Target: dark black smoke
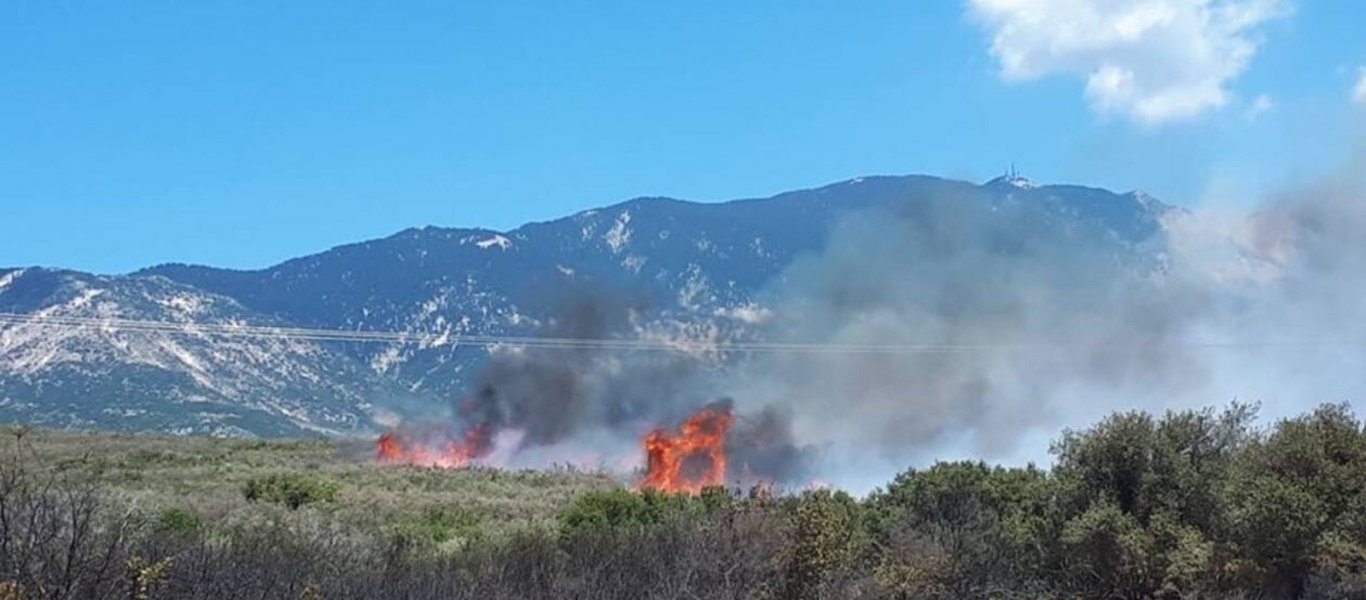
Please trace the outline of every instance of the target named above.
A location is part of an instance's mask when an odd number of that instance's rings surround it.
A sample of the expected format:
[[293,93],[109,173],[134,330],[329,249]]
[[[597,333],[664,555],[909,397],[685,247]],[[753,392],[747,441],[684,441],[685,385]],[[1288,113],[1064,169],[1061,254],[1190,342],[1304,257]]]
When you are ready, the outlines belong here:
[[[684,382],[698,371],[696,361],[684,355],[656,352],[624,352],[590,348],[545,348],[544,347],[498,349],[477,377],[473,393],[462,411],[471,420],[490,423],[499,429],[514,429],[524,434],[520,442],[526,446],[552,445],[570,440],[587,429],[614,429],[671,415],[688,388]],[[580,290],[562,299],[563,305],[538,334],[542,338],[569,339],[631,339],[635,334],[631,317],[646,310],[640,302],[631,302],[628,295]]]
[[726,449],[730,461],[729,468],[732,478],[746,484],[769,482],[781,484],[801,484],[809,482],[813,476],[812,470],[817,453],[817,448],[800,445],[792,435],[792,415],[787,409],[769,406],[762,408],[755,413],[738,415]]
[[[730,413],[731,399],[716,400],[710,390],[718,366],[697,357],[674,352],[609,350],[589,348],[546,348],[533,346],[495,351],[477,377],[473,393],[460,404],[459,413],[466,426],[485,424],[497,432],[517,432],[515,455],[558,445],[589,452],[599,450],[639,454],[642,434],[657,427],[673,428],[701,408],[723,406]],[[751,416],[738,415],[731,450],[736,459],[735,475],[783,483],[803,482],[806,474],[804,453],[791,438],[789,413],[766,408]],[[537,337],[553,339],[633,339],[640,336],[636,316],[647,313],[649,306],[627,294],[580,290],[568,295]]]

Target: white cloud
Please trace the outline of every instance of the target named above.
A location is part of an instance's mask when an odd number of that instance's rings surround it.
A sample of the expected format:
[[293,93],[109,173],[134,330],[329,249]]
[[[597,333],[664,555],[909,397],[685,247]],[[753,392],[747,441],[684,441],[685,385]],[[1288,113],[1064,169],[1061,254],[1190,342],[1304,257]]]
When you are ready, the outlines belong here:
[[1260,94],[1253,99],[1248,105],[1244,111],[1244,117],[1249,120],[1254,120],[1263,114],[1273,109],[1275,105],[1272,99],[1266,94]]
[[1103,114],[1119,114],[1148,125],[1190,118],[1229,103],[1228,84],[1245,71],[1259,46],[1258,26],[1289,13],[1288,0],[968,0],[971,14],[991,32],[991,52],[1000,65],[1002,77],[1008,81],[1026,81],[1057,73],[1079,75],[1086,79],[1085,95],[1094,109]]
[[1366,105],[1366,67],[1360,67],[1358,70],[1358,78],[1353,93],[1353,99],[1356,104]]

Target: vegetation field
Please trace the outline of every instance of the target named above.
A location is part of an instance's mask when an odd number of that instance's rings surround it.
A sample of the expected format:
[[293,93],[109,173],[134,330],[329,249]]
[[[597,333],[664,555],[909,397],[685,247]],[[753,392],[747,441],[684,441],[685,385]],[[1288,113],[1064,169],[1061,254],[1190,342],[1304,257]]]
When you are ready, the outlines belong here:
[[[397,531],[424,514],[458,515],[464,536],[495,533],[512,526],[550,526],[556,514],[582,492],[621,485],[605,475],[564,470],[546,471],[512,471],[480,468],[451,470],[375,464],[371,440],[255,440],[223,438],[84,433],[8,427],[0,430],[0,443],[10,445],[5,454],[33,475],[52,474],[98,488],[105,497],[145,513],[179,515],[219,527],[247,526],[302,510],[310,517],[345,530],[373,534]],[[291,507],[289,498],[265,498],[273,494],[294,494],[300,505]]]
[[707,488],[698,496],[639,493],[602,474],[395,467],[372,464],[368,442],[260,441],[86,434],[17,429],[5,430],[0,465],[0,599],[76,598],[431,599],[609,598],[900,599],[927,598],[1366,598],[1366,430],[1346,405],[1327,405],[1295,418],[1260,427],[1251,408],[1236,405],[1223,410],[1115,414],[1084,430],[1059,433],[1050,469],[957,462],[907,470],[864,499],[826,489],[780,495],[764,489]]

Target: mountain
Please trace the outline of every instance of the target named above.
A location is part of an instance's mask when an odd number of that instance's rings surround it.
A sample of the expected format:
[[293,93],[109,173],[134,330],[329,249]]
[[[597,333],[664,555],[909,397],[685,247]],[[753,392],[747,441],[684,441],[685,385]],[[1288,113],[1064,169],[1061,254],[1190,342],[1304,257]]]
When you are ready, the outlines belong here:
[[186,324],[263,325],[414,334],[418,342],[322,342],[279,337],[241,337],[198,333],[182,334],[0,322],[0,419],[57,426],[265,436],[369,431],[386,411],[416,405],[448,402],[466,392],[474,373],[489,354],[485,347],[457,343],[466,335],[535,335],[577,295],[604,295],[625,299],[644,316],[634,321],[635,335],[695,339],[743,338],[762,308],[764,290],[797,257],[822,250],[833,224],[846,214],[884,209],[914,218],[932,219],[931,205],[947,198],[970,211],[992,211],[1006,204],[1027,206],[1036,217],[1020,227],[1074,227],[1101,232],[1121,244],[1136,246],[1161,234],[1161,219],[1171,208],[1139,192],[1123,194],[1077,186],[1039,186],[1018,177],[1002,177],[981,185],[923,176],[861,178],[767,198],[699,204],[667,198],[642,198],[508,231],[428,227],[406,230],[386,238],[342,246],[252,272],[168,263],[117,277],[42,268],[0,270],[0,313],[61,317],[134,319]]
[[[100,327],[76,328],[29,323],[0,325],[0,410],[10,420],[42,425],[240,435],[295,435],[312,431],[330,433],[356,429],[369,420],[370,399],[394,386],[351,358],[309,342],[283,338],[244,338],[193,334],[169,335]],[[154,275],[110,277],[34,267],[0,272],[0,312],[60,318],[118,318],[176,323],[281,325],[279,321],[246,308],[235,300]]]

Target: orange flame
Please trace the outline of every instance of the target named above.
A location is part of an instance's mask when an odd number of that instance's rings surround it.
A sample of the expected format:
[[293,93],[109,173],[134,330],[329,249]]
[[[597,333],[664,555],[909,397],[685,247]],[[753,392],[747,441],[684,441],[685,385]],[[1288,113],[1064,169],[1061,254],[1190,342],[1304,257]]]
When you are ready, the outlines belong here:
[[698,494],[704,487],[725,484],[727,461],[725,446],[725,438],[734,418],[725,408],[707,407],[694,414],[683,423],[677,436],[660,429],[651,432],[643,439],[647,458],[647,472],[640,487],[674,493]]
[[376,443],[376,457],[380,462],[400,464],[409,464],[442,468],[461,468],[492,452],[492,429],[486,422],[470,427],[459,439],[444,439],[429,443],[412,435],[397,431],[386,432],[379,437]]

